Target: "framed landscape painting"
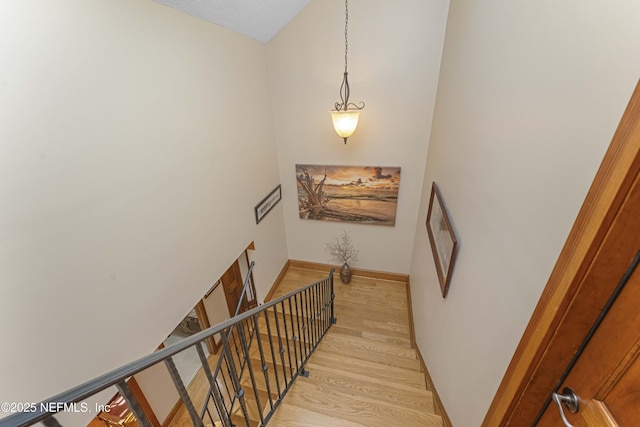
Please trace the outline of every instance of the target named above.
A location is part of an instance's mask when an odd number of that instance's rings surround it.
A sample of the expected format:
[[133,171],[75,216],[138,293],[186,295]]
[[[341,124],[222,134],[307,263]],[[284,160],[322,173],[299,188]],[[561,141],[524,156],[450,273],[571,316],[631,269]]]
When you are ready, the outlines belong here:
[[354,223],[395,226],[401,167],[358,166],[296,165],[296,175],[298,194],[299,215],[301,219],[348,222]]
[[435,181],[432,186],[427,218],[426,224],[429,240],[433,255],[443,298],[445,298],[448,292],[450,280],[456,256],[458,243],[455,235],[443,201]]

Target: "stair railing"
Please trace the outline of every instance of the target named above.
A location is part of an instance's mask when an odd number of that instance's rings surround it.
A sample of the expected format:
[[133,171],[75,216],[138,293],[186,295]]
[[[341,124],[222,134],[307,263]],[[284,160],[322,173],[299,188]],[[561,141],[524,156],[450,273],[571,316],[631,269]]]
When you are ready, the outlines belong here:
[[[61,412],[114,385],[125,399],[141,427],[153,427],[136,396],[125,382],[129,377],[163,361],[194,426],[219,425],[226,427],[266,425],[297,377],[309,375],[304,366],[331,325],[335,323],[334,310],[333,268],[327,277],[274,300],[252,309],[94,379],[32,406],[27,410],[0,419],[0,427],[25,427],[41,422],[48,427],[62,427],[55,413]],[[208,391],[201,408],[197,410],[172,357],[188,348],[195,348],[209,385]],[[206,356],[203,342],[210,337],[219,337],[223,345],[217,355]],[[245,289],[251,275],[247,274]]]

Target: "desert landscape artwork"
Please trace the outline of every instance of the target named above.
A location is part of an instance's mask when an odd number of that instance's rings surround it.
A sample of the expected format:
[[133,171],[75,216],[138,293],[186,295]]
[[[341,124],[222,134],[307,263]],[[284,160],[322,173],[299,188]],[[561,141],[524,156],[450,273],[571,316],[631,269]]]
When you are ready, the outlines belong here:
[[305,219],[359,223],[391,226],[395,225],[401,167],[296,165],[296,173],[300,218]]

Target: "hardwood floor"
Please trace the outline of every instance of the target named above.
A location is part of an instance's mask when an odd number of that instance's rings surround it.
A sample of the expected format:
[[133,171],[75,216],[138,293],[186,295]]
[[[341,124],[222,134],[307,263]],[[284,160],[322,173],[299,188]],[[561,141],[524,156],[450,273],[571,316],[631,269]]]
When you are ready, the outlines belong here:
[[[334,283],[336,324],[332,326],[305,366],[310,374],[308,378],[298,377],[269,422],[268,427],[357,427],[370,426],[443,427],[442,418],[434,413],[433,397],[427,389],[416,351],[411,346],[405,283],[354,276],[350,284],[342,284],[337,274]],[[277,298],[327,276],[325,272],[295,267],[290,267],[271,299]],[[208,387],[205,376],[200,371],[189,387],[190,394],[193,398]],[[185,411],[179,411],[169,426],[192,425]],[[253,419],[251,425],[258,425]]]
[[[269,422],[268,427],[321,427],[404,426],[411,427],[442,426],[442,418],[434,413],[432,395],[427,390],[416,352],[411,348],[405,283],[400,282],[354,277],[349,285],[342,284],[336,274],[334,283],[336,324],[331,328],[307,363],[306,368],[310,373],[308,378],[298,378]],[[323,272],[291,267],[274,295],[274,299],[327,275]]]

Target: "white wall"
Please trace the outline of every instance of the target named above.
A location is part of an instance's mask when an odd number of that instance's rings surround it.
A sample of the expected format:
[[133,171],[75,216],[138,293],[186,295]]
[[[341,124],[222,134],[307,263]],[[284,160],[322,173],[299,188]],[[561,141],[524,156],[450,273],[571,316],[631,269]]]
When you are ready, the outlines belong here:
[[[349,78],[352,102],[364,101],[366,106],[362,113],[357,131],[345,146],[333,130],[329,112],[338,99],[344,64],[344,2],[340,0],[313,0],[267,45],[273,114],[277,141],[289,258],[326,263],[330,257],[323,244],[340,235],[342,230],[350,230],[355,247],[360,250],[360,261],[353,264],[360,268],[409,273],[411,250],[428,142],[448,4],[448,0],[403,0],[399,1],[373,0],[353,0],[349,2]],[[396,225],[392,227],[305,220],[299,219],[295,173],[295,164],[313,164],[367,166],[398,166],[402,167]]]
[[269,99],[265,45],[150,1],[108,0],[60,0],[52,3],[35,1],[3,2],[0,6],[0,220],[0,348],[0,401],[38,401],[153,351],[252,240],[256,242],[256,282],[268,289],[287,259],[282,210],[277,207],[257,227],[252,208],[280,182]]
[[[640,74],[640,4],[635,0],[616,1],[615,6],[598,1],[546,1],[530,2],[453,0],[450,9],[436,106],[419,211],[410,273],[417,341],[444,404],[455,427],[480,425],[551,271]],[[438,183],[459,237],[460,250],[447,299],[442,300],[425,227],[430,188],[433,180]]]
[[165,422],[169,414],[180,399],[180,397],[173,383],[173,381],[165,364],[161,363],[153,366],[135,375],[136,380],[138,384],[149,404],[153,412],[161,424]]
[[[283,212],[283,203],[281,201],[265,216],[257,226],[256,237],[254,241],[255,245],[255,251],[249,251],[250,261],[255,261],[253,273],[258,302],[262,302],[285,265],[289,257],[287,250],[287,242],[285,236],[285,228]],[[267,195],[277,185],[271,184],[272,188],[263,191],[263,197]],[[263,198],[260,198],[255,202],[257,203]],[[274,165],[278,164],[274,161]]]

